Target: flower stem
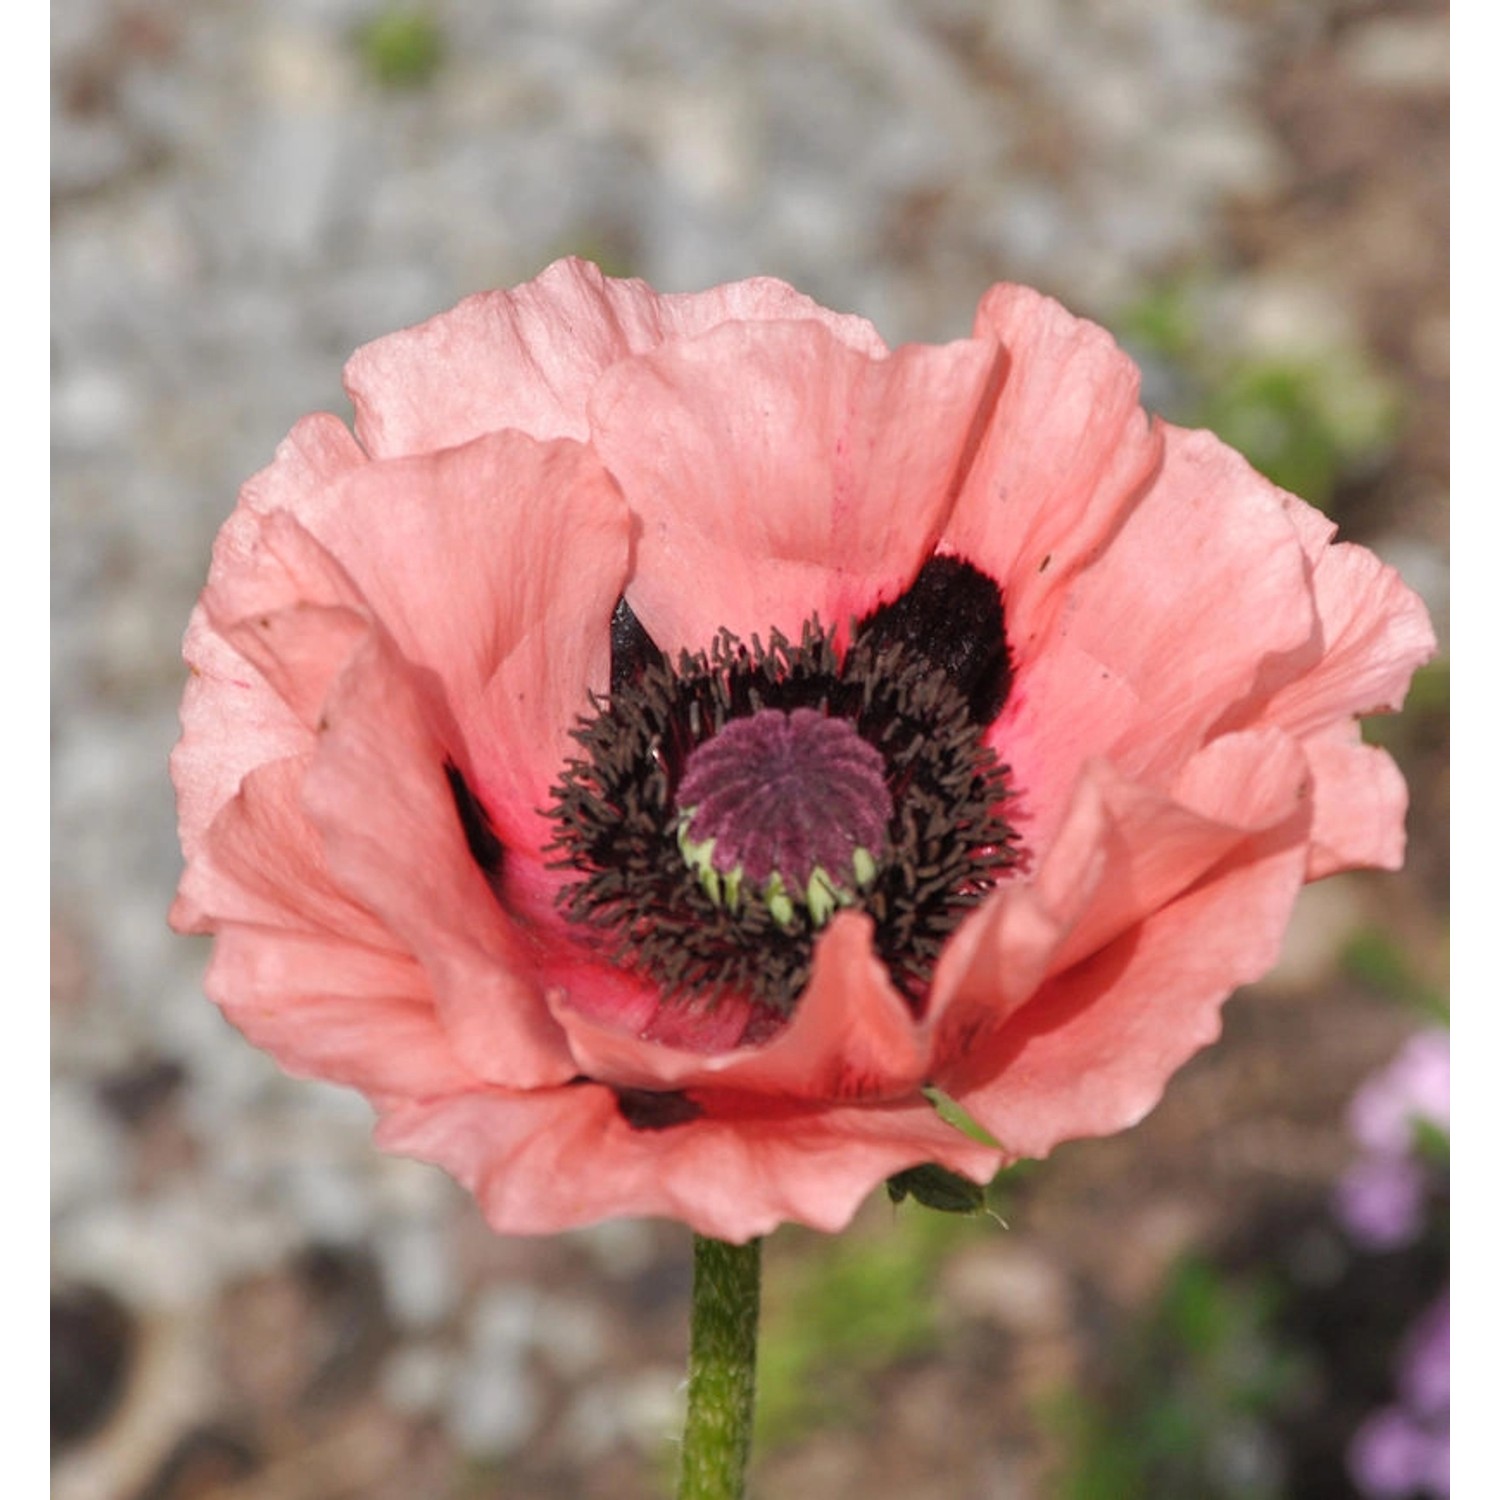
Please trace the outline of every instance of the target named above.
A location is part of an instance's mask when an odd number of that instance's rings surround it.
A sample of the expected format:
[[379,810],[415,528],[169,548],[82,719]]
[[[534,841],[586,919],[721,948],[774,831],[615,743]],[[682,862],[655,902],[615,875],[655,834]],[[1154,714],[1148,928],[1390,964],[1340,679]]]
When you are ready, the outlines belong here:
[[694,1235],[694,1275],[687,1413],[677,1500],[741,1500],[750,1445],[754,1403],[756,1348],[759,1312],[761,1248],[759,1239],[740,1246]]

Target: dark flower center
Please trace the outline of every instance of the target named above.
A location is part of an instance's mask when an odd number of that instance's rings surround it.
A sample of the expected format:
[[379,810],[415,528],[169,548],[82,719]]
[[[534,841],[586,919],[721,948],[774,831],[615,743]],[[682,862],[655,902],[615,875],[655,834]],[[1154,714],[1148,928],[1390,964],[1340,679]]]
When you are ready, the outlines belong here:
[[1005,769],[984,742],[985,727],[1002,707],[1011,680],[999,588],[972,564],[949,557],[931,560],[904,595],[857,623],[842,654],[814,619],[796,644],[775,632],[766,646],[721,633],[708,650],[667,662],[622,598],[612,622],[611,693],[573,733],[581,749],[554,787],[555,865],[573,873],[560,898],[566,917],[612,961],[644,974],[670,996],[744,995],[754,1003],[768,1033],[791,1011],[807,978],[817,932],[840,906],[857,906],[874,918],[877,950],[916,1013],[923,1006],[934,963],[947,937],[1017,859],[1017,838],[1001,813],[1008,791]]
[[893,810],[881,754],[847,721],[800,706],[788,712],[769,708],[730,722],[688,755],[678,793],[680,847],[716,904],[739,905],[741,880],[753,882],[782,926],[790,922],[794,902],[804,905],[818,926],[838,907],[854,903],[856,888],[870,885],[886,845],[886,826]]

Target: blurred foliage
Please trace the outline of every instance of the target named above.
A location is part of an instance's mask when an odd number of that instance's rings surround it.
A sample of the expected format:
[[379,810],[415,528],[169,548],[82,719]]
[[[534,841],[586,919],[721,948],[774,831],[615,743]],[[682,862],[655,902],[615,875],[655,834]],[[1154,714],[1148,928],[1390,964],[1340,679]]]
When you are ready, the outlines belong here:
[[357,45],[362,62],[376,82],[387,88],[415,88],[427,84],[441,64],[445,50],[441,28],[432,14],[425,9],[397,6],[384,8],[358,32]]
[[1242,453],[1273,482],[1328,510],[1337,482],[1345,474],[1383,456],[1394,428],[1394,403],[1388,389],[1362,361],[1342,352],[1314,361],[1252,361],[1235,366],[1211,390],[1201,411],[1201,422]]
[[1446,1179],[1450,1169],[1451,1151],[1449,1130],[1431,1120],[1417,1116],[1412,1121],[1413,1138],[1417,1154],[1431,1170]]
[[814,1427],[853,1420],[865,1406],[864,1388],[870,1376],[902,1358],[935,1350],[939,1342],[932,1289],[939,1267],[956,1243],[973,1232],[974,1220],[916,1210],[893,1233],[877,1236],[852,1235],[804,1244],[804,1253],[795,1264],[782,1266],[767,1288],[776,1295],[766,1312],[759,1353],[756,1445],[762,1450],[794,1439]]
[[1427,977],[1418,972],[1409,949],[1384,929],[1362,926],[1349,937],[1340,954],[1340,969],[1351,979],[1368,989],[1408,1007],[1425,1018],[1447,1023],[1449,1018],[1447,987],[1443,976]]
[[1196,287],[1192,281],[1184,278],[1162,283],[1148,290],[1119,313],[1115,321],[1123,336],[1131,343],[1155,355],[1185,365],[1193,363],[1199,343],[1200,313],[1194,304]]
[[1157,286],[1120,314],[1116,323],[1136,353],[1166,367],[1170,419],[1190,427],[1208,427],[1278,485],[1329,511],[1340,484],[1377,466],[1391,449],[1401,413],[1395,389],[1357,350],[1342,348],[1274,355],[1233,353],[1204,331],[1198,282],[1187,277]]
[[758,1452],[793,1441],[818,1427],[856,1422],[871,1408],[871,1380],[898,1361],[938,1351],[942,1343],[937,1278],[945,1262],[962,1244],[1002,1231],[999,1210],[1035,1164],[1027,1160],[1001,1173],[984,1192],[986,1212],[970,1215],[931,1211],[913,1203],[900,1209],[890,1232],[817,1239],[789,1236],[772,1244],[784,1256],[768,1278],[758,1366],[756,1448]]
[[1418,670],[1413,678],[1404,709],[1408,716],[1436,716],[1447,722],[1450,705],[1450,675],[1447,657],[1429,663]]
[[1119,1338],[1110,1369],[1094,1389],[1068,1391],[1054,1399],[1042,1416],[1059,1440],[1065,1458],[1053,1492],[1061,1500],[1272,1500],[1284,1493],[1269,1428],[1307,1387],[1310,1371],[1299,1355],[1277,1341],[1273,1325],[1279,1299],[1272,1282],[1261,1276],[1230,1278],[1195,1256],[1179,1262],[1156,1301]]

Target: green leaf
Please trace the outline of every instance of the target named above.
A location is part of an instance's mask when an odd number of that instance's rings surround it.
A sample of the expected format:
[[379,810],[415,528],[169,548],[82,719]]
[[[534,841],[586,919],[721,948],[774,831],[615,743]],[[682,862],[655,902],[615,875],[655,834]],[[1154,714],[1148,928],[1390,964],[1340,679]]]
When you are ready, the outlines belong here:
[[936,1164],[928,1164],[899,1172],[886,1181],[887,1191],[893,1203],[899,1204],[909,1195],[925,1206],[941,1212],[971,1214],[979,1213],[985,1207],[985,1187]]

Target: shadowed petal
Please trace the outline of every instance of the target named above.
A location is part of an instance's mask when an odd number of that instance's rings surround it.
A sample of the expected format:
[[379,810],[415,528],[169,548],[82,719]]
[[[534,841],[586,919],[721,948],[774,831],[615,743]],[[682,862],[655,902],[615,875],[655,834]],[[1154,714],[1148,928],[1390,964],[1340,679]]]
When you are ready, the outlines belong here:
[[611,1089],[584,1083],[576,1087],[517,1094],[499,1090],[397,1105],[381,1121],[376,1138],[384,1148],[440,1164],[475,1194],[492,1226],[502,1233],[550,1233],[617,1216],[659,1215],[684,1221],[699,1233],[741,1244],[790,1220],[831,1232],[844,1228],[870,1189],[895,1171],[932,1161],[983,1182],[993,1174],[1003,1159],[942,1122],[924,1100],[908,1105],[819,1110],[752,1097],[704,1095],[702,1116],[664,1129],[635,1129],[627,1122]]
[[230,1020],[254,1044],[268,1050],[290,1074],[352,1085],[379,1100],[437,1095],[479,1087],[481,1081],[459,1063],[435,1013],[426,976],[412,958],[317,935],[269,932],[229,923],[220,929],[204,987]]
[[[672,1089],[706,1086],[823,1102],[909,1098],[921,1086],[927,1071],[930,1045],[872,949],[874,923],[863,913],[838,914],[817,942],[812,975],[789,1024],[767,1045],[714,1052],[680,1050],[591,1018],[562,1004],[553,1007],[583,1073],[639,1088]],[[748,1018],[737,1008],[734,1033],[723,1044],[733,1048]]]
[[1311,778],[1299,745],[1278,731],[1266,730],[1221,738],[1194,757],[1168,793],[1126,780],[1105,761],[1090,762],[1057,837],[1030,883],[1000,890],[961,928],[940,962],[934,985],[933,1022],[939,1029],[938,1054],[944,1063],[962,1057],[981,1068],[985,1048],[1005,1036],[1004,1025],[1025,1007],[1047,976],[1060,974],[1106,946],[1183,893],[1235,851],[1277,827],[1306,826]]
[[1233,862],[1081,963],[1050,979],[980,1054],[954,1058],[935,1080],[1002,1144],[1007,1153],[1041,1157],[1063,1141],[1128,1129],[1157,1104],[1169,1078],[1188,1058],[1219,1035],[1221,1003],[1234,988],[1261,977],[1277,959],[1293,900],[1304,877],[1306,822],[1301,829],[1280,829],[1249,844]]
[[318,751],[304,783],[305,806],[323,835],[329,868],[342,888],[377,914],[421,962],[434,988],[438,1013],[462,1063],[483,1078],[516,1086],[555,1084],[575,1071],[561,1036],[547,1012],[527,954],[526,939],[500,906],[470,854],[444,769],[457,737],[435,681],[419,679],[382,636],[372,635],[336,682],[324,709]]

